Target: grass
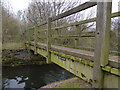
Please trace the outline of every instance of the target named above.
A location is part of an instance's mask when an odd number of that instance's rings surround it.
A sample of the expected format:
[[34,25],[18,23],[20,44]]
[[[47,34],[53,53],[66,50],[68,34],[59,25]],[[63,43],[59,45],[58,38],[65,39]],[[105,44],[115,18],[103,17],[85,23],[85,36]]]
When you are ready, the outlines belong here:
[[3,57],[3,59],[7,59],[2,61],[3,66],[15,66],[28,65],[38,65],[45,64],[45,61],[35,60],[21,60],[14,57],[10,58],[12,57]]
[[53,88],[57,90],[58,90],[61,89],[59,90],[68,89],[72,89],[70,90],[77,89],[82,90],[88,88],[92,88],[91,84],[90,84],[83,80],[77,77],[72,77],[74,78],[70,78],[68,79],[55,82],[42,87],[40,88],[50,88],[50,90]]
[[82,87],[78,85],[73,83],[65,82],[67,83],[64,83],[60,84],[58,88],[80,88]]
[[111,55],[116,56],[120,56],[120,52],[111,52]]
[[73,77],[75,78],[68,79],[66,80],[62,83],[57,86],[57,88],[79,88],[79,90],[82,90],[84,88],[91,88],[91,85],[86,82],[83,80],[77,77]]
[[24,48],[24,44],[20,42],[18,43],[15,42],[11,43],[6,43],[2,44],[2,49],[12,49],[10,50],[14,49],[17,49]]

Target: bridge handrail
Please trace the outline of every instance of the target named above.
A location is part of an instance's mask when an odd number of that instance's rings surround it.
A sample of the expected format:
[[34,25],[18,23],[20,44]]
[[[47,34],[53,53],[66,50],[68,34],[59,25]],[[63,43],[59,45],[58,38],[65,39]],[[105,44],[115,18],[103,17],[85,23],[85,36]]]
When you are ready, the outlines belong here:
[[[42,26],[40,29],[43,31],[39,31],[39,32],[46,31],[45,35],[46,39],[42,38],[41,41],[41,42],[45,40],[46,44],[47,45],[43,44],[41,45],[46,46],[46,51],[47,63],[51,63],[52,60],[51,59],[52,52],[50,51],[53,50],[58,50],[58,51],[58,52],[63,51],[65,52],[68,51],[67,53],[71,53],[71,51],[73,51],[73,49],[71,50],[64,50],[64,48],[59,48],[59,50],[58,49],[58,47],[52,47],[52,39],[54,36],[54,34],[52,38],[52,32],[59,29],[71,26],[76,26],[76,31],[78,31],[80,30],[80,26],[78,25],[88,23],[96,21],[95,45],[94,55],[92,54],[89,56],[93,56],[92,60],[94,60],[93,75],[93,87],[96,88],[101,88],[103,87],[103,83],[102,82],[104,79],[104,72],[102,71],[102,67],[107,67],[105,66],[109,65],[113,63],[109,62],[109,56],[110,38],[111,22],[111,18],[115,17],[120,16],[120,11],[117,12],[112,14],[111,12],[112,10],[112,2],[86,2],[76,7],[61,14],[55,17],[48,17],[48,21],[40,25],[36,26],[33,27],[34,31],[34,43],[33,43],[35,54],[37,51],[38,45],[38,30],[35,28],[40,28],[38,27]],[[56,20],[60,19],[73,14],[81,11],[91,7],[97,5],[97,14],[96,18],[92,18],[90,19],[77,22],[64,25],[65,26],[60,26],[52,28],[52,22]],[[75,38],[75,46],[77,45],[77,41],[80,41]],[[42,25],[46,25],[47,23],[47,28],[45,29],[46,26],[44,26]],[[74,51],[76,56],[76,50],[75,50]],[[77,32],[74,33],[77,35]],[[86,55],[88,55],[87,52]],[[41,34],[43,34],[42,32]]]
[[[90,19],[89,19],[77,22],[73,23],[67,24],[57,27],[51,28],[52,29],[59,29],[71,26],[76,26],[77,25],[84,24],[96,21],[96,18],[92,18]],[[120,16],[120,11],[118,12],[112,13],[111,19],[112,18],[119,16]]]
[[[53,30],[57,30],[63,28],[65,28],[70,26],[74,26],[82,24],[84,24],[96,21],[96,18],[90,18],[92,19],[83,20],[81,21],[68,24],[67,24],[60,26],[52,28],[51,29]],[[111,18],[117,17],[120,16],[120,11],[113,13],[112,14]],[[44,30],[40,30],[37,32],[46,31],[47,31],[47,29],[42,29]],[[34,29],[36,27],[31,28]]]
[[[58,15],[59,16],[51,17],[50,16],[52,22],[53,21],[54,21],[62,18],[73,14],[84,10],[94,6],[97,5],[97,2],[92,2],[91,0],[89,1],[84,3],[78,6],[67,11],[63,13]],[[34,27],[39,27],[44,25],[48,23],[49,22],[44,22],[41,24]],[[29,28],[31,29],[35,28],[33,27]]]
[[65,17],[76,13],[84,10],[94,6],[97,5],[97,2],[93,2],[89,1],[87,2],[86,2],[76,7],[65,12],[55,17],[52,17],[52,21],[54,21]]

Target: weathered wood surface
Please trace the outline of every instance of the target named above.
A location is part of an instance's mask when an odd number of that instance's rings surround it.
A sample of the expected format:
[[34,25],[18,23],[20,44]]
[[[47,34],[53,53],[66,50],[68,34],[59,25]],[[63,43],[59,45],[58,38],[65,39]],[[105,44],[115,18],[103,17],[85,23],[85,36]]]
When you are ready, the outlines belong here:
[[96,35],[95,46],[95,50],[94,61],[93,76],[94,80],[93,85],[94,88],[101,88],[103,87],[103,83],[104,77],[103,72],[101,68],[101,66],[105,66],[108,65],[109,55],[110,40],[110,36],[111,22],[111,16],[112,2],[98,2],[97,5],[97,13],[96,28]]
[[51,45],[51,18],[48,18],[48,22],[47,31],[47,63],[50,63],[51,61],[51,51],[50,53]]
[[[65,51],[72,53],[74,53],[79,55],[80,54],[87,56],[95,57],[94,56],[94,52],[88,51],[77,49],[69,48],[60,46],[52,45],[51,44],[51,48],[56,49],[54,50]],[[120,60],[117,58],[120,58],[120,56],[113,56],[109,55],[109,60],[112,61],[116,62],[120,62]],[[42,46],[43,47],[47,47],[47,44],[41,43],[37,43],[37,45],[41,47]],[[34,45],[34,42],[32,42],[30,43]]]
[[52,18],[52,21],[54,21],[65,17],[73,14],[81,11],[87,9],[96,5],[97,5],[97,2],[86,2],[74,8],[63,13],[57,16]]
[[[109,55],[110,37],[111,19],[111,18],[115,17],[120,16],[120,12],[115,13],[111,14],[112,2],[86,2],[76,7],[54,17],[49,18],[48,21],[42,24],[35,27],[33,28],[40,27],[40,26],[45,28],[43,29],[42,29],[38,32],[47,32],[47,35],[45,35],[47,39],[47,44],[41,43],[34,43],[36,42],[34,39],[34,42],[30,42],[28,43],[33,51],[36,47],[36,51],[47,58],[47,63],[53,62],[66,69],[74,74],[79,76],[80,78],[83,73],[89,77],[86,79],[92,79],[92,86],[95,88],[99,88],[108,87],[106,86],[107,84],[109,88],[109,82],[103,81],[108,79],[107,78],[108,75],[105,76],[106,71],[108,72],[106,73],[111,73],[111,75],[109,78],[113,78],[111,76],[116,75],[120,76],[119,67],[120,62],[119,59],[120,57],[118,56],[113,56]],[[88,37],[96,37],[95,52],[88,51],[77,49],[69,48],[62,46],[51,45],[51,39],[56,37],[61,38],[61,36],[53,36],[51,34],[51,30],[56,30],[64,28],[71,26],[78,26],[82,24],[85,24],[91,22],[93,22],[96,21],[96,32],[91,35],[87,34],[87,38]],[[51,22],[71,15],[89,8],[94,6],[97,5],[97,16],[98,17],[86,20],[85,20],[78,22],[67,24],[60,26],[51,28]],[[76,47],[78,43],[77,39],[78,40],[80,36],[77,36],[77,32],[76,31],[76,36],[67,36],[72,38],[75,39],[75,45]],[[91,72],[88,76],[87,71],[88,73],[86,66],[88,62],[90,62],[88,66],[90,66],[91,69],[88,70]],[[40,36],[39,37],[34,34],[34,36],[35,36],[40,39],[40,38],[45,39],[44,37]],[[48,24],[47,29],[42,25]],[[58,57],[63,57],[64,59],[63,61]],[[80,60],[82,64],[77,65]],[[83,34],[81,37],[86,37],[86,35]],[[77,74],[78,72],[79,70],[81,74]],[[66,38],[66,36],[62,36],[64,38]],[[115,82],[116,84],[116,80],[114,80]],[[85,67],[81,67],[84,66],[85,64]],[[91,74],[92,76],[92,77],[90,76]],[[86,73],[83,72],[85,71]],[[66,63],[65,61],[66,59]]]
[[[96,20],[96,18],[92,18],[90,19],[89,19],[81,21],[68,24],[57,27],[52,27],[51,29],[55,30],[68,27],[70,26],[74,26],[82,24],[90,23],[91,22],[95,22]],[[111,18],[117,17],[120,16],[120,11],[114,13],[112,13]],[[43,25],[47,24],[47,21],[46,23],[39,25],[38,26],[29,28],[29,30],[31,30],[37,27],[39,27]],[[37,32],[47,31],[47,29],[43,29],[45,30],[40,30]]]
[[[85,20],[81,21],[68,24],[62,25],[63,26],[54,27],[51,29],[57,30],[58,29],[65,28],[70,26],[74,26],[84,24],[92,22],[95,22],[96,20],[96,18],[92,18]],[[111,18],[113,18],[119,16],[120,16],[120,11],[118,12],[112,13]]]
[[[86,81],[92,84],[91,79],[93,82],[93,66],[94,66],[93,62],[89,61],[90,60],[86,60],[83,58],[75,57],[71,55],[67,55],[64,53],[58,51],[54,51],[52,48],[51,53],[51,61],[56,64],[64,68],[70,72]],[[118,87],[117,79],[120,77],[120,73],[118,68],[114,68],[113,66],[109,65],[108,65],[104,67],[101,67],[104,73],[105,79],[103,80],[104,84],[104,88],[115,87],[115,88]],[[43,47],[47,47],[47,45],[42,43],[38,43],[37,46],[38,44],[37,48],[38,54],[42,55],[47,58],[46,55],[47,55],[46,53],[46,49],[43,49]],[[29,49],[34,50],[34,42],[30,43],[32,44],[27,43]],[[67,58],[63,60],[63,59],[57,57],[63,57]],[[109,82],[112,80],[111,85]],[[59,48],[58,46],[55,48]],[[84,76],[82,75],[83,73],[84,75]],[[54,48],[54,45],[53,46]]]

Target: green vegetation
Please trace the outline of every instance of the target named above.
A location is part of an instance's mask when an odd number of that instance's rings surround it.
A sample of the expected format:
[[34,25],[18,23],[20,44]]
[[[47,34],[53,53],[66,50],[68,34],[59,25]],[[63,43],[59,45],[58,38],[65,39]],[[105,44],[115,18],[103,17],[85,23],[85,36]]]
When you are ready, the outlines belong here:
[[84,87],[84,89],[87,88],[91,88],[91,84],[88,83],[81,79],[77,77],[73,77],[73,78],[68,79],[55,82],[47,85],[41,88],[50,88],[50,89],[51,90],[51,88],[55,88],[53,89],[60,90],[58,89],[62,90],[60,88],[64,89],[68,89],[66,88],[73,90],[73,88],[76,89],[74,88],[78,89],[77,88],[80,90],[83,90]]
[[120,56],[120,52],[111,52],[111,55],[116,56]]
[[21,35],[20,24],[20,20],[14,16],[12,12],[9,11],[9,7],[2,6],[2,15],[3,13],[2,18],[2,35],[3,33],[2,38],[3,43],[9,42],[13,42],[14,40],[14,42],[19,41],[21,36],[19,35]]
[[17,49],[24,48],[24,44],[23,43],[19,43],[13,42],[14,43],[10,42],[12,43],[4,43],[2,46],[3,51],[5,49],[10,49],[8,50],[12,49],[10,50]]
[[2,52],[2,65],[5,66],[14,66],[29,65],[39,65],[47,63],[46,62],[45,58],[44,58],[39,55],[34,55],[33,52],[23,49],[11,49],[13,50],[9,49],[4,49]]
[[23,32],[25,31],[25,24],[23,24],[23,21],[21,19],[22,12],[18,11],[19,12],[15,15],[13,11],[12,12],[12,7],[10,7],[9,2],[6,2],[2,1],[1,4],[2,2],[1,6],[2,4],[1,8],[2,6],[2,49],[16,49],[23,48],[22,42],[23,44],[25,39]]
[[67,82],[68,83],[63,83],[58,86],[58,88],[81,88],[81,86],[77,85],[76,84]]
[[9,57],[2,57],[7,60],[3,60],[2,64],[3,62],[3,66],[15,66],[28,65],[38,65],[45,64],[45,61],[31,60],[21,60],[14,57],[15,58],[11,57],[13,58]]

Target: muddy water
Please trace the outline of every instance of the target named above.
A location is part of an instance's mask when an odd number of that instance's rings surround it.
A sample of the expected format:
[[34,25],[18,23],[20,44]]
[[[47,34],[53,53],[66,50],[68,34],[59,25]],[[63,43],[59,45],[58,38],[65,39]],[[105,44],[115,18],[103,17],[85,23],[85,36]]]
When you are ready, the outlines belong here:
[[34,65],[26,66],[10,67],[3,67],[3,88],[24,88],[22,89],[27,88],[36,89],[48,84],[56,81],[67,79],[75,76],[62,68],[54,64],[50,64],[48,65]]

